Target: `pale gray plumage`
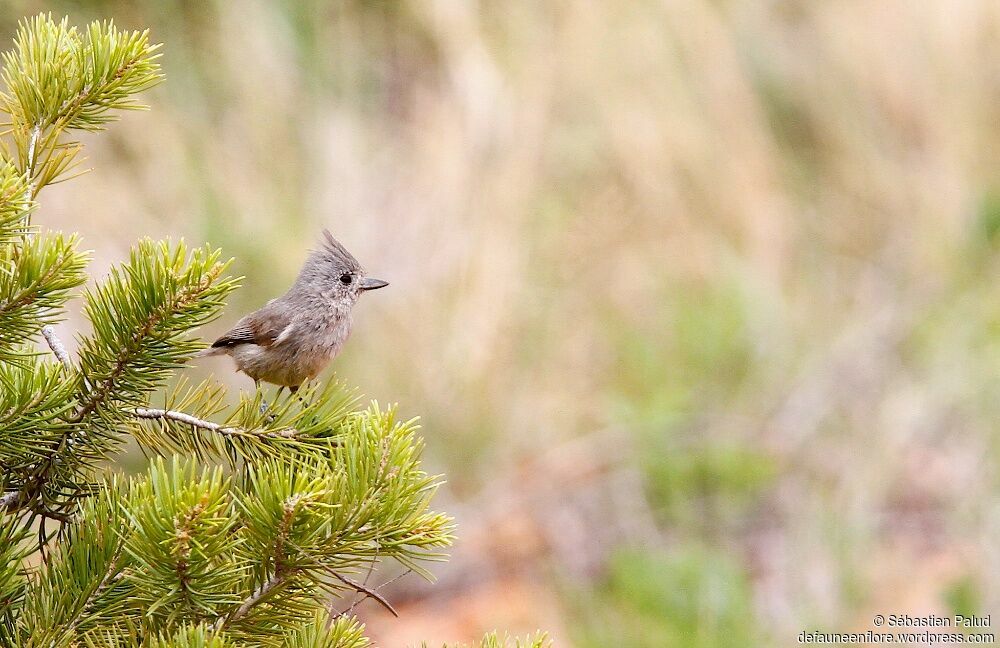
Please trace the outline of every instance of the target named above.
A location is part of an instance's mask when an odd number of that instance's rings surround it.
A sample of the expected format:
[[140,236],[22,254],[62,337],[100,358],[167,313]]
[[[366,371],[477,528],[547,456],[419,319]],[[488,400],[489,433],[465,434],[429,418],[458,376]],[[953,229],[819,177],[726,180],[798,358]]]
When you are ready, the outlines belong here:
[[281,297],[271,300],[260,309],[244,317],[199,356],[230,355],[239,369],[256,381],[264,381],[295,389],[306,380],[315,377],[340,352],[350,333],[352,324],[352,309],[362,292],[387,286],[387,282],[367,277],[359,262],[325,229],[321,248],[310,253],[292,287]]

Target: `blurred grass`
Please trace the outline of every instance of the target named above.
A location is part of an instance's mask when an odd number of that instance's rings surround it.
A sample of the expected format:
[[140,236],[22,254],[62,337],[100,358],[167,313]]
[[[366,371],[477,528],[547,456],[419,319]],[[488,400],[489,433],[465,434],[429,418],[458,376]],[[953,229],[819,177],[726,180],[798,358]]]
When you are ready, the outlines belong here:
[[[659,542],[640,550],[593,543],[605,566],[565,597],[565,644],[608,645],[608,629],[628,631],[628,646],[784,644],[810,624],[842,631],[887,611],[923,614],[1000,607],[998,544],[1000,309],[995,282],[1000,273],[1000,61],[993,54],[1000,9],[986,0],[946,3],[878,2],[515,2],[440,0],[306,2],[60,1],[11,0],[0,9],[0,25],[10,34],[18,17],[42,10],[68,13],[75,22],[111,16],[126,27],[149,27],[163,48],[167,82],[148,97],[154,111],[130,116],[87,149],[96,172],[45,194],[41,220],[84,233],[101,274],[141,234],[182,236],[221,245],[247,280],[214,334],[285,288],[322,227],[329,227],[373,273],[393,283],[359,306],[356,332],[335,370],[370,395],[422,416],[434,464],[449,474],[450,497],[469,502],[523,458],[601,428],[620,430],[632,442],[628,461],[640,469]],[[464,638],[470,640],[495,624],[485,613]],[[227,365],[207,364],[190,371],[227,373]]]
[[586,621],[574,632],[579,646],[596,648],[613,645],[622,648],[663,648],[677,646],[692,648],[722,648],[755,645],[760,639],[755,627],[751,589],[741,570],[723,555],[695,546],[677,549],[669,556],[633,551],[620,553],[611,562],[609,579],[580,610],[580,617]]

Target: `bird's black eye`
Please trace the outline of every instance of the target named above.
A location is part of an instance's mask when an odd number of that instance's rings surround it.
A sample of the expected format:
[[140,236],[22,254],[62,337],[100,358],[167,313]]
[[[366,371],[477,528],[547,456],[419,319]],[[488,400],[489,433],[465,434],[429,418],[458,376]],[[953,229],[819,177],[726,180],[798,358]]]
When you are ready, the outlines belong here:
[[346,273],[341,275],[339,279],[345,285],[349,285],[353,282],[353,277],[350,273]]

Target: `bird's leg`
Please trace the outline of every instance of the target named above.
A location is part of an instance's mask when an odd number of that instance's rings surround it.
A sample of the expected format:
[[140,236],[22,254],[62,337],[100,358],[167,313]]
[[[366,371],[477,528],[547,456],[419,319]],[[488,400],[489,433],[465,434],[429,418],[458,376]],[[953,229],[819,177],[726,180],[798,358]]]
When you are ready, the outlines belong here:
[[[266,413],[269,407],[266,401],[262,398],[259,408],[261,413]],[[260,382],[258,379],[254,379],[255,390],[255,394],[260,395]]]
[[291,394],[295,395],[304,408],[307,408],[311,406],[311,403],[307,401],[301,396],[297,395],[300,387],[301,386],[298,385],[294,386],[289,386],[289,390]]
[[[298,394],[300,386],[292,386],[294,387],[289,387],[290,393],[295,394],[297,397],[302,407],[302,410],[308,410],[311,406],[311,402],[307,400]],[[312,416],[312,425],[316,425],[318,422],[318,414],[314,412]]]
[[[270,406],[267,401],[261,398],[259,409],[262,414],[267,414],[268,422],[272,422],[275,420],[275,416],[269,413]],[[259,380],[254,379],[256,393],[259,394],[261,389]],[[280,388],[278,393],[280,396]]]
[[[289,389],[291,394],[296,395],[300,403],[303,410],[308,409],[312,404],[300,395],[298,393],[300,385],[295,386],[290,386]],[[313,419],[314,424],[316,419],[316,418],[314,414]]]

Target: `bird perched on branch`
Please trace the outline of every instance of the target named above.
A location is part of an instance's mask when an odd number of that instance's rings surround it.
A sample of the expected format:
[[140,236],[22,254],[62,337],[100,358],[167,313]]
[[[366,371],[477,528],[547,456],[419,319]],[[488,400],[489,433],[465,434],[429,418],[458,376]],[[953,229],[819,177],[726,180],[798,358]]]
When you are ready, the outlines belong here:
[[339,354],[351,331],[353,308],[362,293],[387,286],[386,281],[369,277],[355,258],[325,229],[321,247],[310,253],[292,287],[282,296],[268,302],[260,309],[244,317],[231,329],[198,356],[228,355],[234,359],[238,371],[244,372],[258,384],[263,381],[290,388],[293,392],[305,381],[318,375],[332,359]]

